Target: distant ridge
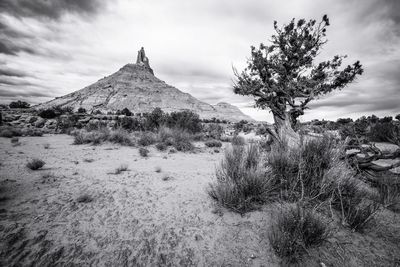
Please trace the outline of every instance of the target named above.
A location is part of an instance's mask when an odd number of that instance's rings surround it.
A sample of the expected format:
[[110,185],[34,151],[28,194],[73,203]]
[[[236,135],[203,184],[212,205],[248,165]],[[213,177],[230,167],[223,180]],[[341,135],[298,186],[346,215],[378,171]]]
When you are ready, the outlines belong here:
[[156,77],[142,48],[138,53],[136,64],[128,64],[124,66],[116,72],[84,88],[74,92],[47,102],[37,105],[36,109],[48,108],[56,106],[66,107],[69,106],[76,110],[81,107],[89,111],[96,110],[104,111],[103,112],[120,110],[127,108],[134,113],[142,113],[151,112],[154,108],[159,107],[165,112],[170,112],[188,110],[195,112],[203,119],[223,119],[235,122],[240,120],[255,121],[252,118],[244,114],[236,107],[227,103],[219,103],[214,106],[201,101],[187,93],[184,93],[176,88],[167,84]]

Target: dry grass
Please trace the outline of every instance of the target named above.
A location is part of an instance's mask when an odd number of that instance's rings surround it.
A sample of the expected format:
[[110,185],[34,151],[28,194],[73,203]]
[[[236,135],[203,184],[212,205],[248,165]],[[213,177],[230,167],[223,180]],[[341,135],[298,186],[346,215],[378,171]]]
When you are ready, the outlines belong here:
[[276,220],[270,230],[268,237],[271,245],[277,254],[289,264],[298,263],[302,258],[308,248],[319,245],[329,237],[330,232],[326,223],[314,212],[303,208],[299,205],[295,205],[286,208],[276,215]]
[[217,169],[216,174],[217,181],[210,185],[208,192],[209,195],[221,205],[225,207],[241,214],[258,208],[260,204],[267,203],[269,193],[271,189],[270,179],[262,165],[262,161],[258,149],[254,144],[247,147],[241,146],[235,146],[225,151],[225,157]]
[[114,174],[115,174],[117,175],[122,173],[123,172],[128,170],[128,166],[125,164],[120,165],[118,168],[115,169]]

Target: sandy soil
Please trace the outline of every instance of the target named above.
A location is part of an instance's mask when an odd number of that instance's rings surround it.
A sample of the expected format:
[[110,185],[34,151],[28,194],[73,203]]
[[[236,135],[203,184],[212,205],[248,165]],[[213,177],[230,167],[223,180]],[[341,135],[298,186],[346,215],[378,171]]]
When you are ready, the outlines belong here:
[[[195,153],[179,153],[170,154],[151,148],[149,158],[140,157],[137,148],[106,144],[98,146],[84,145],[72,145],[72,137],[64,135],[20,138],[21,146],[12,146],[10,139],[0,138],[0,266],[192,266],[279,266],[281,262],[269,245],[266,236],[276,206],[268,205],[262,210],[242,216],[216,207],[206,192],[207,185],[214,179],[215,167],[223,155],[199,144]],[[333,227],[334,236],[319,249],[310,249],[303,266],[320,266],[321,261],[329,266],[400,266],[400,216],[390,211],[382,211],[375,225],[363,234]],[[27,169],[25,165],[30,158],[41,158],[47,163],[42,170],[34,171]],[[76,200],[85,193],[92,197],[93,202],[81,203]],[[129,170],[118,175],[112,174],[121,164],[126,164]],[[51,144],[49,149],[44,148],[44,144]],[[157,167],[161,168],[161,172],[156,172]]]
[[[140,158],[137,148],[106,144],[98,146],[82,145],[72,145],[72,137],[64,135],[53,136],[20,138],[21,146],[12,147],[10,139],[0,138],[1,179],[0,226],[1,244],[0,265],[26,265],[31,262],[39,266],[69,265],[120,266],[154,266],[158,265],[175,266],[210,266],[277,265],[279,261],[265,242],[259,236],[267,221],[266,212],[255,212],[243,217],[227,212],[223,216],[206,194],[207,184],[213,180],[216,165],[224,153],[213,153],[213,149],[201,148],[195,153],[180,153],[170,154],[151,148],[148,159]],[[32,171],[25,167],[27,161],[34,157],[42,159],[47,163],[42,170]],[[78,203],[76,198],[86,193],[93,197],[93,201],[88,203]],[[122,164],[128,165],[129,170],[118,175],[110,174]],[[155,171],[156,167],[162,168],[160,174]],[[49,149],[43,148],[46,143],[51,144]]]

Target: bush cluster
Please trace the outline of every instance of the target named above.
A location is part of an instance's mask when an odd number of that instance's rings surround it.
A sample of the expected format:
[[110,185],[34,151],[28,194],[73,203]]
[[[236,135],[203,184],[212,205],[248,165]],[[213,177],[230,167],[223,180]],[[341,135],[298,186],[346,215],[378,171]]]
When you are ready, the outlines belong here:
[[206,141],[205,144],[207,147],[222,147],[222,143],[220,141],[216,140],[209,140],[211,141]]
[[[340,219],[343,225],[355,231],[362,231],[373,218],[381,204],[377,203],[372,194],[364,189],[361,180],[355,178],[355,172],[343,161],[344,153],[342,146],[328,135],[322,138],[306,140],[299,147],[289,148],[286,144],[274,145],[269,153],[261,152],[260,144],[240,145],[233,144],[231,149],[227,149],[223,160],[216,171],[216,182],[212,183],[208,190],[208,194],[221,205],[240,214],[256,209],[261,205],[270,201],[296,203],[296,208],[290,208],[280,214],[270,230],[269,240],[277,254],[290,262],[299,260],[309,246],[317,245],[327,238],[328,226],[322,218],[326,216],[334,216]],[[389,190],[396,186],[381,185],[381,203],[387,203],[387,207],[391,207],[393,203],[397,201],[399,194],[399,190]],[[311,212],[310,207],[332,207],[329,211],[322,209],[318,211],[319,215],[315,212]]]

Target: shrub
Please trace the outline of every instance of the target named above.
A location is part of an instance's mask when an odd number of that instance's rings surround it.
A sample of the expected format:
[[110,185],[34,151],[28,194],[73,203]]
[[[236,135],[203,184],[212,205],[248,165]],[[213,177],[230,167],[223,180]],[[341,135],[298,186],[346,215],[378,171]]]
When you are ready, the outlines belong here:
[[379,202],[386,208],[395,212],[398,212],[400,201],[400,182],[398,178],[396,176],[392,177],[388,175],[388,176],[383,177],[379,177],[376,181],[375,187],[378,189],[379,195]]
[[45,162],[39,159],[32,159],[32,160],[28,162],[26,166],[30,169],[33,170],[37,170],[41,168],[45,165]]
[[290,207],[277,215],[276,220],[271,229],[268,236],[271,245],[279,257],[280,257],[289,263],[296,263],[301,260],[302,256],[306,251],[306,249],[320,244],[329,237],[329,233],[327,225],[313,212],[302,208],[298,205]]
[[132,131],[141,131],[145,130],[144,124],[145,123],[138,118],[134,117],[123,117],[121,118],[117,118],[117,120],[116,127],[120,127],[127,130]]
[[144,148],[139,148],[139,152],[140,156],[144,157],[148,157],[149,151],[148,149]]
[[89,132],[92,131],[104,131],[108,130],[107,123],[107,122],[95,120],[92,120],[88,122],[85,127],[85,130]]
[[193,135],[192,135],[186,131],[179,128],[169,129],[171,128],[164,127],[160,127],[157,136],[158,140],[168,146],[171,145],[175,147],[177,151],[190,151],[194,149],[194,147],[191,141],[193,137]]
[[74,133],[74,140],[73,144],[77,145],[80,144],[87,144],[91,143],[95,145],[100,144],[103,142],[107,141],[109,139],[110,133],[107,128],[104,128],[98,131],[94,131],[88,132],[84,130],[81,130]]
[[39,111],[38,115],[42,118],[47,119],[52,119],[56,117],[57,117],[57,115],[54,109],[46,109]]
[[174,141],[173,145],[176,149],[176,150],[185,152],[193,150],[194,148],[193,144],[191,142],[191,135],[185,131],[175,129],[173,132],[174,134]]
[[86,109],[82,107],[79,107],[77,111],[79,113],[87,113]]
[[131,146],[135,144],[134,143],[131,138],[129,134],[126,130],[118,129],[119,130],[112,131],[107,140],[113,143],[116,143],[127,146]]
[[159,128],[157,134],[157,138],[160,142],[167,143],[169,144],[167,145],[173,145],[174,133],[174,131],[170,128],[163,126]]
[[80,196],[75,200],[79,203],[88,203],[93,201],[93,197],[88,194],[84,194]]
[[377,203],[371,203],[373,204],[361,205],[353,206],[349,206],[345,212],[345,222],[352,230],[357,231],[362,231],[372,219],[379,207]]
[[222,147],[222,143],[219,141],[215,140],[212,140],[205,142],[205,145],[208,147]]
[[149,132],[141,132],[138,142],[139,145],[144,146],[148,146],[153,144],[157,141],[155,135],[153,133]]
[[390,142],[395,138],[394,133],[398,132],[397,131],[396,127],[398,127],[391,122],[389,121],[385,121],[381,122],[381,121],[372,126],[371,127],[368,136],[369,140],[375,142]]
[[75,115],[65,115],[67,116],[59,117],[57,119],[57,129],[62,133],[68,133],[71,129],[75,128],[78,124],[79,117]]
[[225,157],[216,171],[216,183],[211,184],[207,193],[221,205],[225,207],[241,214],[258,208],[259,205],[265,203],[268,199],[268,194],[271,189],[270,180],[267,176],[265,171],[261,165],[261,158],[258,153],[258,149],[255,145],[251,145],[247,150],[244,146],[235,146],[225,151]]
[[165,151],[167,149],[167,145],[164,143],[158,143],[157,142],[156,147],[159,151]]
[[122,115],[128,116],[132,116],[132,112],[127,108],[125,107],[121,112]]
[[8,129],[3,129],[5,130],[1,130],[0,133],[0,137],[12,138],[14,135],[12,131]]
[[342,220],[342,224],[348,226],[353,230],[357,231],[361,231],[366,227],[368,222],[372,220],[374,215],[379,207],[376,202],[369,203],[368,198],[368,193],[361,188],[359,181],[353,178],[353,174],[346,170],[346,168],[342,166],[335,167],[325,176],[334,176],[334,178],[327,178],[332,181],[330,190],[325,190],[332,196],[329,200],[333,208],[338,211]]
[[236,135],[233,137],[232,137],[231,141],[232,145],[238,146],[242,146],[245,145],[246,142],[245,141],[243,137]]
[[36,136],[38,137],[43,136],[43,131],[40,129],[36,129],[28,128],[30,129],[26,129],[22,131],[22,135],[27,136]]
[[324,175],[334,164],[338,164],[338,152],[335,148],[333,142],[328,136],[321,139],[310,140],[298,148],[290,149],[285,145],[278,145],[273,147],[267,158],[268,167],[270,167],[274,185],[280,197],[286,200],[295,201],[305,198],[315,198],[320,196],[326,185],[324,179]]
[[24,101],[22,101],[18,100],[18,101],[11,102],[9,105],[10,108],[21,108],[25,109],[30,107],[30,104]]
[[17,137],[22,136],[22,131],[18,128],[9,127],[5,127],[0,130],[0,137],[2,137],[11,138],[15,136]]
[[207,123],[204,128],[204,132],[206,133],[207,137],[209,137],[215,139],[220,139],[224,131],[223,127],[220,125],[216,123]]
[[166,119],[168,115],[164,113],[161,109],[157,107],[151,113],[146,116],[146,129],[149,130],[155,130],[160,128],[162,124],[164,124]]
[[168,117],[166,120],[166,125],[171,128],[178,128],[187,131],[191,133],[196,133],[201,131],[202,129],[201,121],[199,117],[196,113],[194,113],[191,111],[182,111],[180,112],[172,112]]

